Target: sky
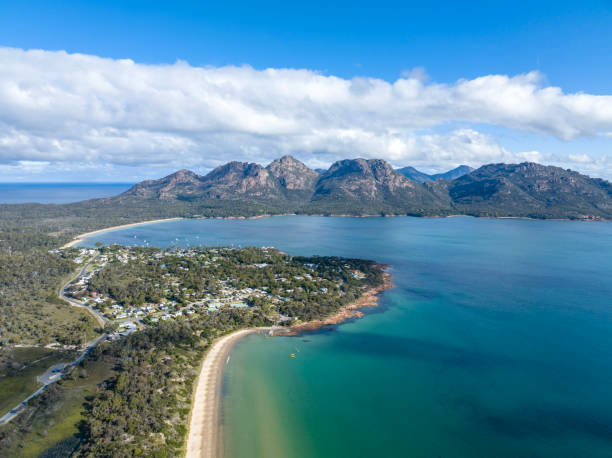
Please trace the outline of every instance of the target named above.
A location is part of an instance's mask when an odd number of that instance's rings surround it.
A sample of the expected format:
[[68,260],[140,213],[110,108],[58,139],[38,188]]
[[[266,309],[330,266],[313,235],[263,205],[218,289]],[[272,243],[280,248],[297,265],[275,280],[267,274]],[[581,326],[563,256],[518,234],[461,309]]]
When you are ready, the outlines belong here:
[[265,163],[289,153],[313,167],[326,167],[336,160],[355,157],[384,158],[396,167],[411,165],[427,172],[439,172],[464,164],[476,167],[486,163],[534,161],[571,169],[612,180],[612,1],[464,2],[291,2],[27,1],[0,0],[0,181],[102,181],[130,182],[160,177],[184,167],[202,174],[229,160]]

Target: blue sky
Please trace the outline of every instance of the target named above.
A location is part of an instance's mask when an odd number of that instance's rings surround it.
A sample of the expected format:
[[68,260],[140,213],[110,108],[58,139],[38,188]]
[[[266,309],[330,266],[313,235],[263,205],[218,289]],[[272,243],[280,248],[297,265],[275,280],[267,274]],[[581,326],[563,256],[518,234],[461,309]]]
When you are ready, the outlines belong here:
[[394,80],[407,68],[424,67],[434,81],[447,82],[489,74],[515,74],[539,70],[547,76],[549,83],[570,92],[581,91],[604,94],[612,93],[612,2],[545,1],[431,2],[376,2],[367,1],[297,2],[97,1],[3,1],[0,19],[0,43],[5,46],[69,51],[153,63],[171,63],[178,59],[186,60],[193,65],[231,65],[248,64],[256,68],[276,67],[307,68],[348,78],[358,75]]
[[[81,80],[61,83],[61,90],[78,92],[84,84],[101,78],[131,94],[135,91],[111,80],[118,59],[130,59],[159,76],[144,78],[160,80],[165,65],[215,69],[248,67],[256,72],[271,68],[301,70],[351,83],[352,89],[365,87],[362,81],[395,83],[400,79],[414,79],[426,86],[457,88],[458,82],[499,75],[512,79],[538,71],[535,90],[556,86],[564,96],[580,93],[599,97],[612,95],[612,2],[420,2],[301,2],[225,2],[91,1],[0,1],[0,46],[12,51],[0,57],[10,69],[5,81],[18,81],[21,88],[39,84],[42,89],[65,77],[45,75],[44,65],[84,68],[70,57],[77,53],[103,59],[91,63],[91,74],[81,73]],[[320,166],[342,157],[354,155],[385,157],[395,165],[414,165],[434,172],[464,162],[476,165],[479,160],[533,159],[565,166],[611,178],[612,130],[607,109],[610,98],[588,100],[577,107],[568,97],[544,107],[549,99],[545,93],[533,110],[544,114],[523,124],[519,112],[499,116],[470,106],[470,116],[463,116],[465,100],[449,102],[449,116],[437,115],[427,123],[401,123],[382,110],[376,119],[389,119],[388,126],[369,131],[372,120],[361,123],[351,110],[355,103],[342,101],[343,110],[334,105],[335,129],[315,138],[314,133],[322,131],[321,123],[306,124],[302,132],[285,125],[276,130],[251,126],[248,118],[239,126],[212,128],[210,123],[197,124],[188,135],[178,126],[149,125],[140,120],[124,130],[106,115],[98,123],[78,122],[82,113],[66,105],[57,116],[68,115],[62,126],[46,131],[29,120],[40,112],[16,103],[0,112],[0,181],[37,180],[53,173],[54,180],[76,179],[89,169],[102,181],[134,180],[165,173],[181,165],[204,172],[225,159],[268,161],[276,153],[291,152],[313,166]],[[253,89],[259,74],[223,75]],[[299,113],[295,119],[309,119],[328,111],[316,106],[311,113]],[[576,117],[556,119],[558,110],[574,110]],[[27,54],[27,50],[44,50],[48,55],[42,60]],[[70,128],[91,132],[86,139],[76,139]],[[437,106],[457,94],[442,94],[431,103]],[[282,116],[290,116],[305,105],[295,102]],[[113,155],[118,135],[122,138],[120,160]],[[297,84],[295,75],[269,84]],[[211,118],[219,115],[205,102],[196,112],[210,109]],[[191,72],[195,93],[199,93],[197,72]],[[167,108],[156,106],[160,117],[168,116]],[[465,150],[465,144],[478,145],[478,152]],[[249,101],[248,108],[256,110],[262,103]],[[275,92],[258,82],[257,90]],[[132,111],[140,99],[126,102]],[[596,122],[587,126],[590,109]],[[179,84],[174,77],[160,85]],[[398,107],[411,113],[414,105]],[[145,145],[147,133],[156,140]],[[117,89],[114,96],[129,98]],[[566,125],[557,132],[554,122]],[[85,151],[78,162],[78,147]],[[64,95],[56,104],[71,98]]]

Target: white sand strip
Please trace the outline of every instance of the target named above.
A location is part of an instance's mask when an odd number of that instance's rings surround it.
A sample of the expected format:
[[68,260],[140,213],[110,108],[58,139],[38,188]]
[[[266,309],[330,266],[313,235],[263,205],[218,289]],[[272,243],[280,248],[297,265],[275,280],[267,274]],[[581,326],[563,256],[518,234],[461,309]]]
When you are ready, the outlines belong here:
[[183,219],[179,217],[175,217],[173,218],[169,218],[153,220],[146,221],[116,226],[106,228],[86,233],[80,234],[74,239],[61,247],[62,249],[69,248],[81,242],[88,237],[109,231],[131,227],[160,222],[167,221]]
[[195,391],[188,434],[186,456],[188,458],[216,458],[222,445],[217,443],[219,438],[219,416],[221,392],[222,376],[227,357],[234,343],[246,335],[257,331],[253,329],[243,329],[223,337],[216,342],[208,352],[203,362]]

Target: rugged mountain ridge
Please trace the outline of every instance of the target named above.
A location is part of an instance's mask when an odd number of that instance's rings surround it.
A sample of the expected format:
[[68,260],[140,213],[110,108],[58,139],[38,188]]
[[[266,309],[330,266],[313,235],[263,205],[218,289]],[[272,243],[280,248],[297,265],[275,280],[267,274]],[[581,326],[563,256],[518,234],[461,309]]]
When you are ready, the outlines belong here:
[[612,184],[605,180],[591,178],[574,171],[528,162],[518,164],[489,164],[448,183],[448,193],[456,208],[476,215],[548,217],[588,219],[594,217],[612,218]]
[[130,198],[153,199],[160,199],[165,200],[172,199],[183,193],[197,192],[201,184],[201,176],[189,170],[183,169],[165,177],[157,180],[146,180],[136,184],[118,197],[121,200]]
[[285,197],[289,199],[305,199],[310,197],[313,192],[320,175],[319,173],[307,167],[305,164],[291,156],[287,155],[271,162],[266,169],[278,182],[284,192]]
[[229,199],[249,197],[256,197],[264,199],[280,199],[284,198],[281,187],[276,178],[265,168],[258,164],[233,161],[216,168],[206,175],[202,176],[188,170],[181,170],[158,180],[148,180],[137,184],[119,196],[119,200],[134,198],[169,200],[175,199],[188,201],[206,199]]
[[230,202],[236,213],[249,206],[274,213],[289,212],[313,214],[401,214],[432,216],[443,216],[451,214],[467,214],[477,216],[509,216],[547,218],[612,219],[612,184],[604,180],[591,178],[569,170],[532,163],[512,164],[489,164],[465,174],[465,169],[458,168],[445,174],[460,173],[459,178],[430,180],[422,184],[405,176],[382,159],[349,159],[338,161],[323,173],[316,172],[292,156],[283,156],[264,167],[255,163],[231,162],[218,167],[203,177],[187,170],[182,170],[161,179],[141,182],[111,201],[134,203],[159,202],[189,202],[197,206],[221,208]]
[[386,161],[378,159],[354,159],[339,161],[335,163],[319,178],[311,201],[313,206],[319,205],[340,212],[350,203],[365,213],[375,213],[382,211],[393,213],[422,213],[426,209],[443,208],[443,204],[440,200],[422,185],[405,177],[393,169]]

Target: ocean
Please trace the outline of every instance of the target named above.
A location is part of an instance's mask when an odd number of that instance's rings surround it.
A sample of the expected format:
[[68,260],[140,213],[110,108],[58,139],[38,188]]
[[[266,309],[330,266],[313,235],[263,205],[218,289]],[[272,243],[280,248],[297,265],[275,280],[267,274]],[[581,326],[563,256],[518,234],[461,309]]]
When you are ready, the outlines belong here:
[[297,337],[269,338],[253,334],[240,341],[232,351],[224,376],[222,407],[222,434],[225,458],[262,457],[557,457],[562,456],[611,457],[612,451],[612,223],[467,218],[336,218],[292,216],[247,220],[180,220],[111,231],[87,239],[88,246],[96,242],[157,245],[271,245],[295,255],[320,254],[367,258],[391,265],[395,288],[383,293],[379,306],[368,310],[365,317]]
[[75,202],[89,199],[115,196],[129,189],[133,185],[126,183],[0,183],[0,204],[33,203],[44,203],[59,204]]

